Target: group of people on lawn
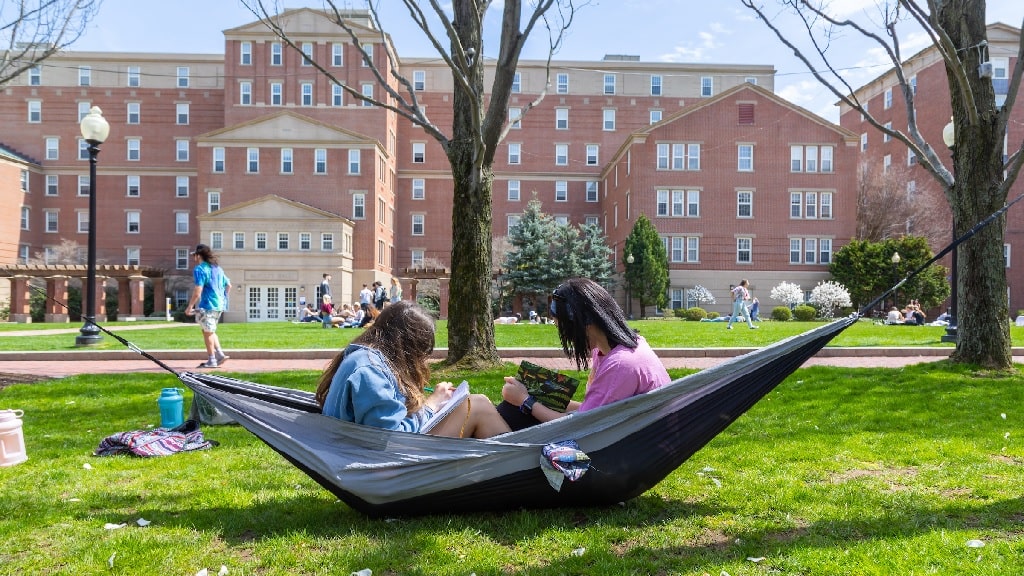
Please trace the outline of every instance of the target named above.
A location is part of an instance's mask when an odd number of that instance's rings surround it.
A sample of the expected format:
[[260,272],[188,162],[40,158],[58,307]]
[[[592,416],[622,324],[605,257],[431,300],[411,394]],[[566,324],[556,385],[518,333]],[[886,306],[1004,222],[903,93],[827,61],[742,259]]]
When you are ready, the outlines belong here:
[[915,325],[922,326],[926,324],[926,317],[917,300],[911,300],[902,311],[895,306],[892,306],[887,315],[885,322],[888,325]]

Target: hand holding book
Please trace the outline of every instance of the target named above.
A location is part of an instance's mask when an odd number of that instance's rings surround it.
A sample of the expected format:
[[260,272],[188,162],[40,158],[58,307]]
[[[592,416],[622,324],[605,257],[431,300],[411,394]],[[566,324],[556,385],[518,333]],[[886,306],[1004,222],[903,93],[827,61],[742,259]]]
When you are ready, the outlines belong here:
[[538,402],[551,409],[560,412],[564,413],[579,384],[578,380],[558,372],[523,360],[517,373],[516,378],[526,387],[528,394],[535,397]]

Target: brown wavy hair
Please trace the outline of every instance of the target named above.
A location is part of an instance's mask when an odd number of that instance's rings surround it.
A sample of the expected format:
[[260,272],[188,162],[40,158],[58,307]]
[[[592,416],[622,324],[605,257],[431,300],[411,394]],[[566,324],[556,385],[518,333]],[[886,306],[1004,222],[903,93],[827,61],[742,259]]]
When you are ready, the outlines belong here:
[[[421,306],[411,301],[401,301],[384,308],[369,327],[351,342],[380,351],[397,379],[400,391],[406,399],[406,407],[409,413],[417,412],[423,405],[425,398],[423,390],[429,383],[430,373],[428,361],[434,348],[435,336],[435,324],[433,319]],[[343,349],[332,361],[319,378],[316,394],[316,401],[322,408],[334,376],[346,355]]]

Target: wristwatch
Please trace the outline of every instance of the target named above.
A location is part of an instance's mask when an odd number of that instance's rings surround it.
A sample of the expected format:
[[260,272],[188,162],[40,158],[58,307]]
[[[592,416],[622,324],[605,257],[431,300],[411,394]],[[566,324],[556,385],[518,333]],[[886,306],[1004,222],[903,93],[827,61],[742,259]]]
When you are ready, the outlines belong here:
[[526,415],[531,415],[533,407],[536,402],[536,397],[529,395],[520,407],[521,412]]

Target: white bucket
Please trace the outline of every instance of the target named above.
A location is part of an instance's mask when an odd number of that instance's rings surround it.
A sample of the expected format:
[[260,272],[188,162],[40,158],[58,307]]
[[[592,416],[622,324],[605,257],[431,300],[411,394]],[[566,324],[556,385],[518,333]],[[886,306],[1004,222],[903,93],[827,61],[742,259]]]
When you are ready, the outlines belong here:
[[22,422],[21,418],[24,414],[22,410],[0,410],[0,467],[12,466],[28,460],[22,428]]

